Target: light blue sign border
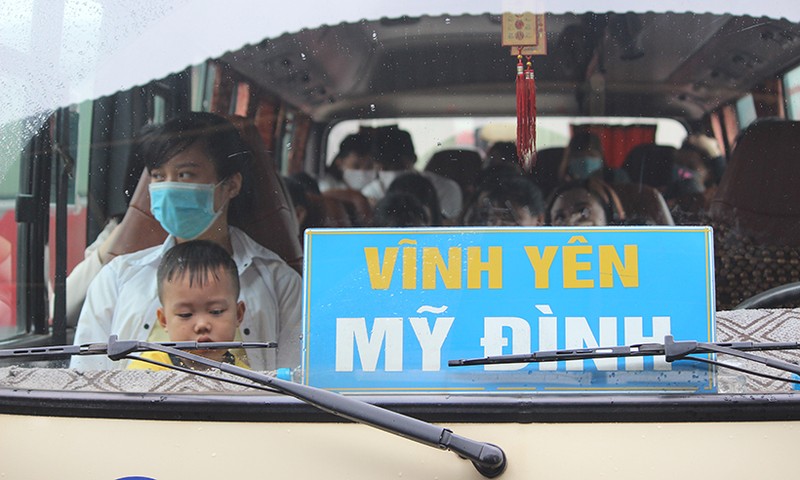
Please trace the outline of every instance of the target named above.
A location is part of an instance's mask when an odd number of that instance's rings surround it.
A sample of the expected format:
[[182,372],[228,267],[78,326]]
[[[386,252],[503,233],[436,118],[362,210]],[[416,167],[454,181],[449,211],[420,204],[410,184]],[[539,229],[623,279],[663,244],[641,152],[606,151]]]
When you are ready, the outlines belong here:
[[[583,372],[569,371],[565,363],[529,365],[514,371],[491,371],[481,367],[447,368],[448,359],[485,356],[486,348],[479,345],[486,333],[486,317],[522,317],[531,323],[531,350],[567,348],[564,330],[567,322],[597,339],[616,338],[615,344],[629,343],[629,326],[660,343],[656,318],[667,314],[670,332],[678,340],[715,341],[715,319],[712,228],[708,227],[646,227],[534,228],[503,228],[351,229],[315,229],[306,231],[303,307],[304,337],[304,382],[343,393],[455,393],[460,392],[671,391],[708,393],[714,391],[713,367],[687,362],[674,363],[668,371],[656,370],[653,359],[606,360],[604,368],[585,360]],[[625,245],[637,245],[639,285],[634,288],[621,286],[620,272],[614,269],[611,287],[582,289],[564,289],[566,273],[553,267],[565,259],[555,256],[548,290],[534,287],[535,277],[530,257],[523,247],[537,247],[543,259],[546,246],[563,248],[555,255],[564,255],[566,246],[593,247],[596,256],[600,245],[612,247],[618,258],[617,267],[625,261]],[[375,371],[358,370],[359,351],[355,352],[353,372],[336,371],[336,318],[364,318],[364,325],[357,323],[368,337],[381,328],[403,333],[402,371],[387,371],[386,343],[374,359]],[[451,246],[462,250],[461,286],[458,290],[444,288],[440,274],[435,289],[422,288],[421,250],[437,246],[444,261]],[[481,272],[482,288],[468,290],[467,248],[482,247],[482,261],[487,261],[488,246],[502,246],[502,289],[488,289],[489,273]],[[441,348],[440,371],[423,371],[424,354],[420,339],[436,340],[437,317],[454,317]],[[415,248],[418,262],[415,288],[402,288],[403,248]],[[370,288],[376,272],[387,274],[386,249],[396,247],[395,274],[385,290]],[[596,265],[587,270],[583,263],[592,255],[580,254],[574,258],[572,280],[600,282]],[[377,248],[377,268],[370,277],[365,260],[364,246]],[[558,333],[545,342],[541,323],[557,322]],[[402,328],[393,320],[376,324],[374,318],[402,317]],[[645,370],[634,373],[623,370],[641,362]],[[426,318],[423,322],[410,325],[411,317]],[[493,353],[513,353],[508,345]],[[508,336],[509,325],[498,327]],[[434,309],[448,306],[440,315]],[[615,318],[616,328],[606,319]],[[418,314],[418,307],[430,307]],[[538,319],[538,328],[529,321]]]

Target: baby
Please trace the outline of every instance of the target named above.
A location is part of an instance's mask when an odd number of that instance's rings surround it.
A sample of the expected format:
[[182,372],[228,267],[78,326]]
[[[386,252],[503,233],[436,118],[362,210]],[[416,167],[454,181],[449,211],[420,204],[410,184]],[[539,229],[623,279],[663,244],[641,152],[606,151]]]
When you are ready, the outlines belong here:
[[[160,324],[167,333],[171,341],[230,342],[234,340],[245,311],[245,303],[238,300],[240,287],[237,266],[228,252],[216,243],[204,240],[193,240],[174,245],[164,256],[157,270],[157,280],[158,296],[161,304],[156,313]],[[210,349],[190,352],[218,362],[225,362],[248,368],[246,360],[226,350]],[[161,352],[145,352],[142,357],[163,363],[201,370],[207,367]],[[138,369],[163,370],[168,368],[134,360],[127,368]]]

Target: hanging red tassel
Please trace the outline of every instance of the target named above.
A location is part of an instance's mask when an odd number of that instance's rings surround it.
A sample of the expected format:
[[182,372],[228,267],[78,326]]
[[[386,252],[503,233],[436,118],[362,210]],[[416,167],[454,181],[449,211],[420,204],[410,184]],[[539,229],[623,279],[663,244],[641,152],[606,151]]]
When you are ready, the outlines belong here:
[[518,160],[524,169],[524,154],[526,150],[525,146],[530,144],[530,130],[528,122],[529,120],[528,107],[529,109],[528,93],[525,78],[525,69],[523,63],[523,57],[520,48],[518,57],[516,83],[516,103],[517,125],[517,140],[516,144],[517,150]]
[[536,147],[536,128],[535,124],[536,114],[536,95],[534,78],[531,59],[527,57],[527,64],[523,66],[523,57],[520,50],[518,57],[516,84],[517,128],[517,152],[520,165],[525,172],[530,172],[535,163]]
[[532,65],[531,57],[529,55],[527,62],[525,73],[525,82],[528,105],[527,109],[529,134],[530,143],[524,145],[527,149],[521,159],[523,163],[522,166],[525,171],[530,172],[536,161],[536,89],[534,77],[534,71]]
[[[503,14],[502,21],[502,42],[504,46],[510,46],[512,55],[516,53],[518,61],[517,66],[516,89],[517,125],[517,151],[520,167],[529,174],[536,162],[536,90],[531,55],[545,55],[547,51],[545,24],[545,16],[541,14],[526,13],[518,14],[508,12]],[[523,65],[523,52],[527,61]]]

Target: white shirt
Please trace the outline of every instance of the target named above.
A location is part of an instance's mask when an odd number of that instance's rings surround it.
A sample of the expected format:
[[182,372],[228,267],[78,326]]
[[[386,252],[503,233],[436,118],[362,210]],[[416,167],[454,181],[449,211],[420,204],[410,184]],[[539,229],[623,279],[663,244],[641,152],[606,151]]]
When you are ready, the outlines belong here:
[[[260,245],[240,230],[229,226],[234,261],[238,267],[241,288],[239,300],[244,301],[246,309],[240,332],[243,341],[265,342],[278,341],[279,349],[251,349],[247,351],[250,366],[255,370],[273,370],[280,367],[295,367],[300,365],[301,315],[301,292],[302,284],[300,276],[276,254]],[[106,343],[111,334],[117,334],[120,339],[146,341],[157,322],[156,311],[160,305],[157,293],[156,272],[163,254],[176,243],[171,235],[162,245],[116,257],[103,268],[91,284],[78,323],[74,344]],[[82,370],[107,369],[124,369],[128,362],[114,362],[102,355],[73,356],[70,367]]]

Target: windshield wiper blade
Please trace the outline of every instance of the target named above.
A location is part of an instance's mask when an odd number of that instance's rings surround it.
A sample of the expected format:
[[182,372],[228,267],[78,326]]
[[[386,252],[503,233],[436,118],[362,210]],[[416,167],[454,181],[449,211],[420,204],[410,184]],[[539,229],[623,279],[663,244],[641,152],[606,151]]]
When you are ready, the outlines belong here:
[[[88,355],[107,355],[109,344],[105,343],[86,343],[88,344],[76,345],[48,346],[10,349],[0,349],[0,359],[4,359],[16,357],[40,357],[44,359],[52,359],[77,355],[81,356]],[[179,350],[198,350],[244,348],[277,348],[277,342],[199,342],[187,341],[185,342],[162,342],[157,344]],[[139,346],[138,352],[152,351],[151,347]],[[111,337],[116,340],[116,335]]]
[[[673,336],[667,334],[663,343],[647,343],[619,346],[541,351],[525,354],[501,355],[478,358],[449,360],[447,365],[453,367],[479,365],[520,363],[532,363],[609,358],[651,356],[664,355],[667,362],[682,360],[689,360],[707,363],[761,376],[766,376],[760,372],[699,357],[689,356],[693,354],[716,353],[725,354],[762,364],[768,367],[800,375],[800,365],[773,358],[765,357],[748,353],[752,351],[767,351],[800,349],[800,342],[724,342],[714,343],[691,341],[674,341]],[[799,381],[767,375],[767,377],[794,383]]]
[[[155,363],[181,371],[230,383],[278,392],[296,398],[321,410],[357,423],[368,425],[423,444],[445,450],[450,450],[471,461],[478,472],[488,478],[497,477],[505,471],[507,464],[506,456],[501,448],[493,444],[477,441],[458,435],[447,429],[349,397],[318,388],[291,382],[223,362],[219,362],[185,351],[207,349],[213,345],[230,345],[222,348],[239,348],[262,344],[234,342],[222,343],[173,342],[153,343],[130,340],[118,340],[116,335],[112,335],[107,343],[0,350],[0,358],[17,357],[39,357],[50,358],[68,355],[92,355],[103,354],[114,360],[129,359]],[[253,382],[257,385],[248,384],[237,380],[177,366],[154,362],[132,354],[147,351],[161,351]]]

